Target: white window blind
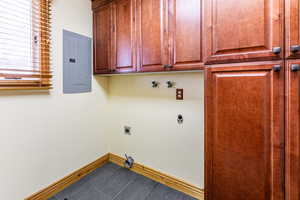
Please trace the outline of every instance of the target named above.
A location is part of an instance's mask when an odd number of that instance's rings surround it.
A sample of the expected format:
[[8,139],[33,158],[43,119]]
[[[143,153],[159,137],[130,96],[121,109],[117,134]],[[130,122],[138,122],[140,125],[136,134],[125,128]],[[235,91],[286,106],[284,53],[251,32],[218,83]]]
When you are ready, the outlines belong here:
[[51,88],[50,55],[50,22],[51,0],[0,0],[0,89],[32,89],[36,88],[41,89],[47,89]]

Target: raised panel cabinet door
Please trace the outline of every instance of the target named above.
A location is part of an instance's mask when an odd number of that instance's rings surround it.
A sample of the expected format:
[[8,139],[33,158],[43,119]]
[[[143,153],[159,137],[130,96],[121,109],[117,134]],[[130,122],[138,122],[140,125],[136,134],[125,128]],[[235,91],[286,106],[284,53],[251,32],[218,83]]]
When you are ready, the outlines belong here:
[[300,60],[295,60],[291,61],[287,61],[286,76],[286,129],[285,127],[286,137],[285,139],[286,143],[286,163],[285,167],[286,171],[286,200],[300,200],[300,134],[299,136],[300,130],[300,70]]
[[300,19],[299,21],[300,13],[300,9],[299,0],[286,0],[285,2],[285,6],[286,12],[285,10],[286,21],[285,25],[286,37],[286,57],[289,58],[300,58]]
[[111,28],[112,10],[112,6],[111,4],[107,4],[107,5],[99,7],[98,9],[94,10],[93,18],[94,40],[94,73],[96,74],[109,73],[111,68],[111,32],[112,34]]
[[136,62],[134,37],[135,33],[135,28],[134,30],[135,24],[134,22],[135,18],[135,0],[117,0],[113,5],[113,34],[112,38],[113,42],[112,49],[113,49],[112,58],[113,58],[112,65],[113,72],[131,72],[136,71]]
[[283,58],[284,48],[283,42],[284,40],[284,0],[225,0],[204,0],[205,16],[204,28],[205,34],[205,64],[226,63],[253,61],[260,61],[277,60]]
[[168,64],[168,45],[167,30],[166,21],[167,19],[166,0],[137,0],[137,26],[138,48],[138,60],[139,62],[138,71],[146,72],[157,71],[163,71],[166,64]]
[[205,200],[284,200],[284,68],[282,62],[271,62],[262,64],[255,63],[249,64],[223,65],[207,67],[206,72],[206,104],[205,115],[206,119],[205,138]]
[[186,0],[168,0],[169,16],[169,25],[170,49],[171,55],[170,62],[172,66],[171,70],[186,70],[201,69],[203,68],[202,51],[202,0],[188,0],[188,4]]

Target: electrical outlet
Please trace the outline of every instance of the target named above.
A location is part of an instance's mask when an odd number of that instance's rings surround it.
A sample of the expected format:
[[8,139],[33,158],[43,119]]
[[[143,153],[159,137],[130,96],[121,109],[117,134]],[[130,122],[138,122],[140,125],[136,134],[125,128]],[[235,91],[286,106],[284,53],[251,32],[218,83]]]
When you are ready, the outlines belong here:
[[184,99],[183,96],[183,91],[185,90],[181,89],[176,89],[176,100],[183,100]]
[[127,135],[131,135],[131,127],[127,126],[124,126],[124,134]]

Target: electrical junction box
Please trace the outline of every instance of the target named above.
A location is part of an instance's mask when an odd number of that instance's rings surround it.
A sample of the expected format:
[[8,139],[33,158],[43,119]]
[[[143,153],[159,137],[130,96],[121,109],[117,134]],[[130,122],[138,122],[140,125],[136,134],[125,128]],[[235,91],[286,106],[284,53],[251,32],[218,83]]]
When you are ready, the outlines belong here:
[[92,68],[92,39],[88,37],[75,33],[63,29],[63,93],[67,94],[91,92]]

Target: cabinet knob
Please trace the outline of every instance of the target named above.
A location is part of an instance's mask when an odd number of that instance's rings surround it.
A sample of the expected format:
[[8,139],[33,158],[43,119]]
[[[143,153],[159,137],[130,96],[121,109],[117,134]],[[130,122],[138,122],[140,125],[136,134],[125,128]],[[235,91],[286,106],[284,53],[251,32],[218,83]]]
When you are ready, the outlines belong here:
[[279,72],[281,69],[281,65],[274,65],[273,68],[274,72]]
[[300,65],[298,64],[292,64],[291,67],[291,71],[294,72],[299,71],[300,69]]
[[273,47],[272,52],[275,54],[280,54],[281,52],[281,47]]
[[293,53],[296,53],[300,51],[300,45],[293,45],[290,47],[290,51]]

